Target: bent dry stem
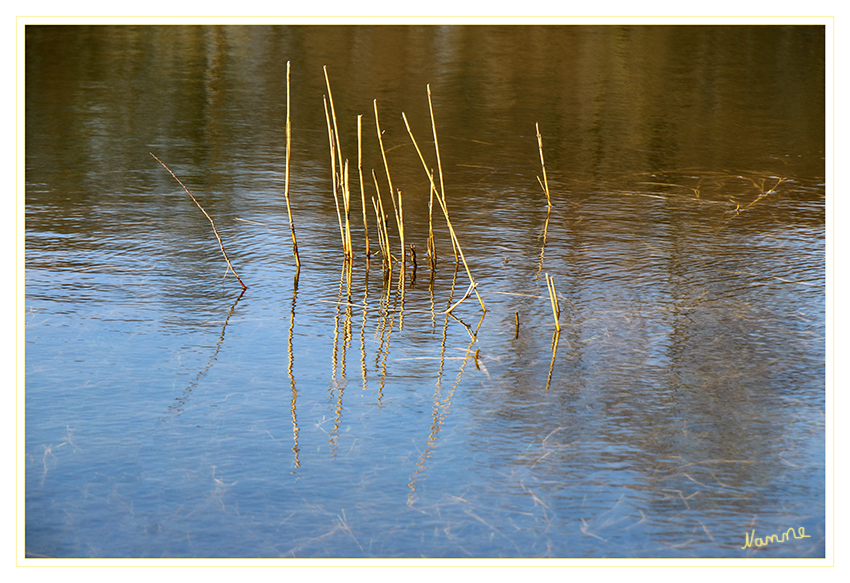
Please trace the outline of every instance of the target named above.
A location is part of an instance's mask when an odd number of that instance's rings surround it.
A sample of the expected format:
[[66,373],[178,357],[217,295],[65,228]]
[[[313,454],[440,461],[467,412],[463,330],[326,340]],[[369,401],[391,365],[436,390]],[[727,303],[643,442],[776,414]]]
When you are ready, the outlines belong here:
[[213,220],[207,212],[203,208],[188,189],[172,171],[160,160],[152,153],[149,154],[166,169],[175,179],[192,199],[198,207],[204,214],[210,222],[214,233],[218,241],[221,250],[229,269],[234,275],[242,287],[244,292],[247,287],[235,271],[225,251],[222,240],[218,233]]
[[536,123],[536,130],[539,152],[543,176],[543,180],[542,182],[538,176],[538,181],[543,189],[546,197],[548,206],[552,206],[550,197],[543,153],[542,138],[539,128],[539,123]]
[[[486,312],[486,308],[482,299],[478,293],[476,284],[464,256],[455,232],[451,224],[447,207],[444,193],[438,192],[433,179],[433,172],[430,172],[419,147],[413,135],[405,114],[402,112],[402,117],[408,132],[425,171],[429,178],[431,190],[437,194],[437,199],[443,212],[456,253],[456,258],[458,255],[464,266],[470,281],[470,291],[474,292],[483,311]],[[452,309],[457,306],[453,306]]]
[[285,166],[285,184],[284,191],[292,239],[294,256],[296,261],[296,267],[300,268],[300,260],[298,252],[294,224],[292,217],[289,194],[290,165],[291,143],[290,99],[290,62],[287,60],[287,78],[286,117],[286,143]]

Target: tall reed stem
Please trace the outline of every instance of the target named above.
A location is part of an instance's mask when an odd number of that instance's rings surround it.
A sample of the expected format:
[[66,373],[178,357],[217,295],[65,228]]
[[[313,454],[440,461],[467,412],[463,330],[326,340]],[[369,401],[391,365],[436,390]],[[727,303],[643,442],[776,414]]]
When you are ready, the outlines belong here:
[[344,232],[337,193],[339,180],[337,177],[336,166],[336,156],[335,139],[328,107],[328,103],[326,98],[323,99],[329,138],[330,156],[331,162],[332,182],[333,194],[335,202],[341,238],[344,252],[346,248],[346,240]]
[[[444,214],[453,244],[459,257],[465,268],[471,284],[470,291],[474,292],[482,308],[486,313],[486,308],[477,290],[477,285],[475,282],[464,256],[455,232],[451,224],[444,196],[437,192],[437,199]],[[426,172],[429,177],[431,188],[436,192],[436,186],[433,180],[433,174],[428,168],[420,149],[413,135],[405,114],[402,112],[402,117],[414,146]]]
[[[536,123],[536,131],[538,144],[543,176],[543,181],[541,184],[547,199],[547,203],[550,208],[552,206],[550,197],[543,153],[542,137],[539,128],[539,123]],[[537,181],[541,182],[540,181],[539,176]]]
[[374,170],[372,170],[372,176],[375,184],[378,204],[378,207],[380,211],[380,227],[383,232],[383,243],[386,265],[390,268],[392,257],[386,223],[386,218],[382,202],[378,181]]
[[242,287],[244,292],[247,287],[235,271],[225,251],[222,240],[218,233],[213,220],[210,215],[206,212],[197,200],[182,182],[167,166],[152,153],[149,154],[164,167],[181,186],[187,194],[188,194],[210,222],[214,233],[218,241],[221,250],[229,269],[234,275]]
[[382,132],[380,127],[377,104],[376,98],[373,102],[376,124],[377,135],[385,168],[387,176],[389,188],[391,195],[393,191],[391,178],[382,139]]
[[401,244],[401,261],[404,265],[406,255],[404,244],[403,215],[401,211],[401,192],[398,190],[398,205],[396,202],[390,172],[382,139],[382,133],[380,125],[376,98],[373,102],[376,124],[376,130],[387,177],[390,196],[397,222]]
[[[429,202],[428,206],[429,214],[429,234],[427,242],[427,253],[432,273],[436,268],[436,262],[437,260],[435,242],[433,230],[433,206],[434,190],[432,187],[429,191]],[[433,170],[430,173],[430,181],[433,185]]]
[[[437,135],[435,119],[431,97],[430,83],[426,85],[428,99],[430,116],[437,160],[438,170],[440,182],[440,196],[445,197],[443,175]],[[458,250],[453,239],[452,243],[456,264],[458,260]]]
[[366,206],[362,167],[362,115],[358,115],[357,118],[358,142],[358,170],[361,195],[361,204],[364,228],[365,244],[365,248],[366,258],[370,257],[370,251],[368,231]]
[[285,166],[285,197],[289,222],[293,244],[293,251],[296,262],[296,266],[300,268],[300,261],[290,203],[289,194],[290,165],[291,143],[290,99],[290,62],[287,60],[287,71],[286,82],[287,86],[286,107],[286,143]]
[[341,145],[339,140],[339,136],[337,120],[335,113],[333,98],[326,66],[323,66],[324,75],[326,80],[326,84],[328,92],[328,97],[333,124],[335,143],[336,143],[337,157],[339,168],[339,174],[341,178],[343,168],[343,161],[341,151]]

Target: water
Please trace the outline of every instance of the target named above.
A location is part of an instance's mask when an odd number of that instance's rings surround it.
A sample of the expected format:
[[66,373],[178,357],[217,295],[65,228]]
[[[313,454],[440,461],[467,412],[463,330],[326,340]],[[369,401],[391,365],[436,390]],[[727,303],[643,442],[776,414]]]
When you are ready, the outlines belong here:
[[[26,27],[26,554],[31,557],[731,557],[823,557],[825,551],[824,32],[822,27]],[[357,115],[363,115],[363,163],[370,245],[376,250],[373,168],[387,209],[391,208],[375,127],[373,100],[377,100],[393,185],[403,192],[406,241],[417,246],[417,267],[384,282],[379,257],[366,262],[357,161]],[[425,84],[432,92],[449,212],[486,312],[474,295],[445,315],[470,286],[464,267],[455,268],[446,222],[435,208],[438,268],[432,273],[426,259],[429,183],[400,117],[404,111],[423,153],[436,169]],[[343,154],[351,163],[353,263],[345,269],[332,191],[322,66],[328,67]],[[286,60],[292,63],[292,206],[302,267],[296,271],[284,196]],[[168,164],[213,218],[245,291],[227,270],[208,220],[149,152]],[[764,538],[794,527],[807,536],[744,549],[748,532]],[[552,208],[547,212],[534,124],[541,126]],[[545,279],[553,277],[561,311],[557,336]],[[400,256],[394,219],[389,218],[390,243]]]

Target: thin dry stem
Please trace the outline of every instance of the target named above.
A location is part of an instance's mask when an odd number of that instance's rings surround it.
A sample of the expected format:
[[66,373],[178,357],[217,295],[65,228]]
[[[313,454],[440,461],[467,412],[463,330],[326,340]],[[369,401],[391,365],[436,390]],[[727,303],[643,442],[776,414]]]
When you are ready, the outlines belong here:
[[377,135],[388,181],[389,190],[392,200],[393,194],[393,188],[385,151],[382,139],[382,132],[380,126],[377,106],[377,102],[376,98],[373,102],[376,124]]
[[244,292],[247,287],[235,271],[225,251],[222,240],[218,233],[213,220],[210,215],[206,212],[197,200],[182,182],[162,161],[157,158],[154,154],[150,153],[150,155],[166,169],[175,179],[192,199],[198,207],[204,214],[210,222],[214,233],[218,241],[221,250],[229,269],[234,275],[242,287]]
[[[455,232],[451,224],[447,208],[444,197],[440,196],[438,192],[437,199],[444,214],[453,244],[460,259],[464,266],[471,283],[475,283],[470,270],[464,256]],[[402,115],[403,119],[411,139],[425,170],[429,177],[431,188],[436,191],[436,186],[433,180],[433,173],[429,171],[427,165],[409,126],[406,116],[403,112]],[[473,285],[472,288],[481,306],[483,311],[487,312],[484,303],[477,291],[477,285]]]
[[[443,175],[439,150],[439,145],[437,135],[435,119],[432,103],[431,96],[430,84],[426,85],[428,99],[430,116],[437,160],[438,170],[440,182],[440,187],[439,196],[443,199],[443,203],[445,206],[445,195]],[[453,249],[456,263],[458,260],[458,250],[453,239],[452,241]]]
[[402,257],[402,263],[405,263],[406,253],[404,226],[403,216],[402,195],[401,190],[397,190],[398,202],[396,216],[399,233],[400,244]]
[[[435,243],[433,231],[433,197],[435,191],[432,187],[429,191],[429,203],[428,207],[429,213],[429,234],[427,244],[427,253],[429,260],[429,262],[432,272],[436,269],[436,259],[437,261]],[[433,185],[433,169],[430,173],[430,181]]]
[[551,210],[551,205],[547,209],[547,213],[542,236],[542,241],[540,257],[537,273],[534,280],[539,280],[539,276],[542,270],[544,258],[545,248],[547,238],[548,228]]
[[560,309],[553,278],[547,273],[545,275],[550,298],[550,302],[552,307],[556,330],[559,332],[561,328],[559,323]]
[[328,107],[327,99],[323,98],[329,137],[330,156],[331,160],[332,182],[333,191],[341,237],[344,251],[346,247],[346,241],[341,216],[337,191],[339,181],[337,177],[336,166],[336,158],[335,139]]
[[338,126],[335,111],[333,99],[326,66],[323,66],[324,75],[326,80],[326,84],[328,92],[328,98],[330,105],[331,114],[333,122],[334,138],[335,138],[337,153],[337,158],[339,166],[339,174],[342,175],[343,169],[343,161],[341,153],[341,146],[339,139]]
[[401,240],[402,258],[402,263],[404,263],[405,253],[403,227],[402,220],[399,209],[401,203],[400,198],[397,206],[396,202],[390,172],[382,139],[382,132],[380,126],[376,98],[373,102],[376,124],[377,135],[384,164],[388,182],[390,196],[397,222],[399,231],[399,236]]
[[549,191],[544,159],[543,152],[542,137],[539,128],[539,123],[536,123],[536,131],[543,176],[543,183],[540,185],[543,187],[547,200],[548,206],[552,207]]
[[378,204],[380,212],[381,222],[381,226],[383,230],[383,238],[385,253],[385,259],[387,267],[391,266],[391,261],[392,257],[389,240],[386,222],[386,217],[382,202],[382,199],[380,195],[380,189],[374,169],[373,168],[372,173],[373,180],[375,184]]
[[350,200],[349,177],[349,164],[347,159],[344,164],[343,197],[345,217],[345,231],[344,252],[347,259],[351,258],[353,254],[351,239],[350,224]]
[[370,257],[370,249],[368,231],[364,184],[363,180],[362,165],[362,115],[358,115],[357,118],[358,144],[358,170],[361,195],[361,204],[364,228],[365,244],[365,248],[366,258]]
[[375,209],[378,234],[378,240],[384,264],[388,261],[387,253],[384,240],[381,217],[379,208],[375,197],[372,197],[371,199]]
[[292,217],[289,195],[290,161],[291,147],[291,132],[290,109],[290,62],[287,60],[287,76],[286,80],[287,84],[286,111],[286,143],[285,166],[285,197],[289,222],[293,244],[293,251],[296,262],[296,266],[300,268],[300,260],[298,252],[294,224]]
[[472,282],[460,300],[459,300],[445,311],[445,314],[449,314],[459,305],[467,298],[468,298],[478,285],[474,282]]

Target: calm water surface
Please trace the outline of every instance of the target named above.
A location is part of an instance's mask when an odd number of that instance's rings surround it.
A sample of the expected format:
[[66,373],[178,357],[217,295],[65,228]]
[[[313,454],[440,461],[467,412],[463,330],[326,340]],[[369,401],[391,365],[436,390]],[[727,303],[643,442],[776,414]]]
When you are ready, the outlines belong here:
[[[821,557],[825,556],[824,29],[820,27],[102,27],[45,26],[26,31],[26,553],[35,557]],[[367,262],[357,169],[357,115],[363,115],[363,162],[369,241],[376,250],[373,168],[387,209],[392,208],[376,134],[373,99],[377,101],[393,186],[402,190],[406,241],[416,246],[418,263],[386,282],[379,257]],[[429,164],[436,168],[426,89],[430,83],[449,211],[486,312],[474,296],[446,315],[470,284],[463,265],[456,271],[445,219],[435,213],[438,269],[429,269],[426,256],[429,182],[401,119],[404,112]],[[325,110],[327,65],[343,155],[351,163],[353,261],[345,267],[333,196]],[[284,195],[286,61],[292,64],[291,202],[302,266],[295,269]],[[150,153],[167,163],[211,215],[247,292],[229,275],[208,220]],[[767,535],[803,528],[807,537],[745,549],[745,533]],[[542,191],[535,123],[540,123],[552,209]],[[556,335],[545,275],[553,276],[561,311]],[[399,256],[397,226],[390,218],[390,242]]]

